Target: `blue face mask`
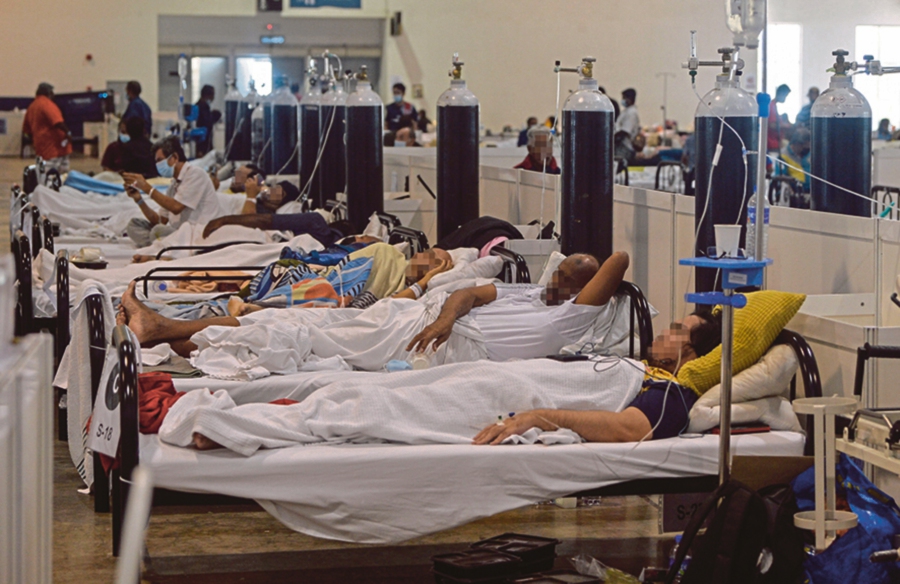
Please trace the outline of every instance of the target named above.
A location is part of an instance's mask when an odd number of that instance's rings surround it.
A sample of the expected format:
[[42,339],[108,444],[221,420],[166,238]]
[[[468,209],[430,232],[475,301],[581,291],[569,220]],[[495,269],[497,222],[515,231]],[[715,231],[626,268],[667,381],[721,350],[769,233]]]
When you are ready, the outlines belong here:
[[401,103],[403,100],[403,96],[400,94],[394,94],[393,98],[395,103]]
[[174,175],[174,167],[168,165],[166,158],[157,162],[156,166],[159,176],[163,178],[172,178]]
[[122,143],[128,143],[131,139],[129,135],[120,133],[119,136],[119,141]]

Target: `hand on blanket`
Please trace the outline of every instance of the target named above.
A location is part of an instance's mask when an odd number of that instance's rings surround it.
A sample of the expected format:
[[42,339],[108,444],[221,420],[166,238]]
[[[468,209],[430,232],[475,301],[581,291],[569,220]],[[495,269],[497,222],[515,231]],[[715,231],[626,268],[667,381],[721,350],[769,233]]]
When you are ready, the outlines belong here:
[[451,334],[455,320],[449,320],[449,322],[439,317],[435,322],[427,326],[413,338],[406,348],[407,351],[424,352],[433,342],[435,350],[442,344],[448,340]]
[[518,413],[502,422],[492,424],[483,429],[479,434],[474,437],[473,444],[478,445],[490,444],[495,445],[499,444],[509,436],[523,434],[534,426],[546,431],[556,430],[557,428],[551,426],[548,420],[537,411]]

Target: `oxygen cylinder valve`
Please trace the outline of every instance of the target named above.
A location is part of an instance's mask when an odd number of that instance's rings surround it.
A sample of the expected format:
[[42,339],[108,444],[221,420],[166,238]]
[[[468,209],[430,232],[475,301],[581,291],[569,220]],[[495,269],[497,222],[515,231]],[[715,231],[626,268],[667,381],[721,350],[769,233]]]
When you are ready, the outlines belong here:
[[450,77],[455,80],[461,80],[462,68],[465,63],[459,60],[459,53],[454,53],[452,60],[453,65],[449,72]]
[[837,49],[831,53],[836,59],[834,66],[829,71],[833,72],[837,75],[847,75],[850,71],[854,71],[858,68],[858,64],[855,62],[847,62],[845,57],[849,55],[848,51],[841,49]]
[[365,65],[360,65],[360,71],[356,75],[356,80],[363,82],[367,82],[370,80],[368,79],[367,66]]
[[593,79],[593,63],[596,62],[596,58],[590,56],[582,57],[582,63],[577,67],[561,67],[559,60],[555,61],[554,71],[555,73],[566,72],[577,73],[584,79]]

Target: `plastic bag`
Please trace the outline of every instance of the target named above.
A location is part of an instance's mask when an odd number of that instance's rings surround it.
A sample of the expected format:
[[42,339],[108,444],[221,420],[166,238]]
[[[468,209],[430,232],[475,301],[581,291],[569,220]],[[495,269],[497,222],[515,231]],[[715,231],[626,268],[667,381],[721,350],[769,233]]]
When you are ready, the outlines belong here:
[[[894,500],[876,487],[849,458],[841,454],[836,466],[838,503],[838,509],[847,508],[858,515],[859,524],[834,541],[828,549],[807,559],[804,565],[806,581],[812,584],[824,584],[854,582],[864,582],[871,584],[895,582],[900,581],[900,564],[871,564],[868,557],[873,552],[891,549],[893,536],[900,533],[900,510]],[[800,511],[810,511],[815,509],[815,485],[814,468],[810,468],[796,478],[792,484]]]

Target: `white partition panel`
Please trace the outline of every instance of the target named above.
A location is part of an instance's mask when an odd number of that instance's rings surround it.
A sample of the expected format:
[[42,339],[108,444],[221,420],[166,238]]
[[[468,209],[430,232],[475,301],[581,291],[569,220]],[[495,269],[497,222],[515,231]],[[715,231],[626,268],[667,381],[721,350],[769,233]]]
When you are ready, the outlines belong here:
[[518,209],[516,220],[508,219],[513,224],[527,224],[534,220],[542,219],[542,223],[546,223],[551,220],[556,220],[557,214],[557,205],[560,193],[560,175],[546,174],[538,172],[519,170]]
[[655,325],[657,331],[673,320],[674,308],[674,292],[673,287],[674,265],[673,249],[675,237],[673,218],[674,199],[670,194],[615,185],[614,197],[613,250],[627,252],[630,257],[630,266],[625,278],[640,287],[649,301],[660,313]]
[[53,416],[51,379],[52,367],[52,337],[46,333],[26,337],[14,346],[6,339],[0,340],[0,582],[45,584],[52,581]]
[[768,254],[775,262],[767,270],[767,288],[810,294],[846,294],[875,292],[876,267],[875,246],[876,223],[872,219],[774,206],[770,211]]
[[479,206],[481,216],[490,216],[509,221],[513,224],[517,224],[518,206],[517,199],[519,170],[481,165],[481,182]]
[[898,290],[898,276],[900,276],[900,222],[896,221],[877,219],[878,241],[879,274],[877,279],[879,308],[876,314],[880,317],[876,324],[883,326],[900,326],[900,308],[891,299],[891,295]]
[[479,149],[480,163],[482,167],[488,166],[498,168],[511,168],[523,161],[527,154],[527,147],[483,147]]
[[410,164],[409,187],[411,193],[421,198],[430,196],[427,189],[421,184],[417,177],[421,177],[436,196],[437,192],[436,156],[427,156],[422,155],[410,157]]

